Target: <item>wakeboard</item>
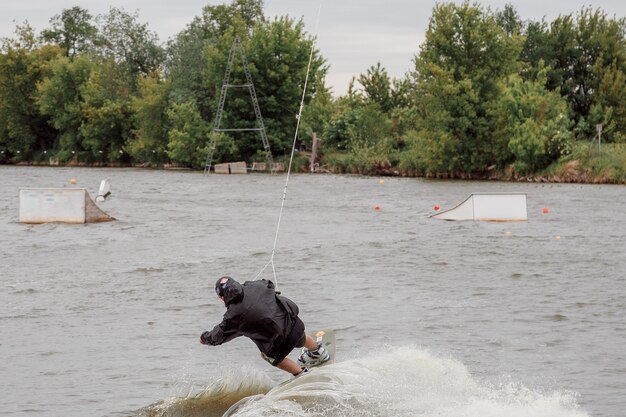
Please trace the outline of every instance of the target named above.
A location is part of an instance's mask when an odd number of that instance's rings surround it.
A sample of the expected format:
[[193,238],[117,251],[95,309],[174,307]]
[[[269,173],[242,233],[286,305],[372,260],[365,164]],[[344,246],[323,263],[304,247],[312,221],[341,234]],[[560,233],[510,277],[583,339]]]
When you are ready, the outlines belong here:
[[[333,364],[335,357],[335,335],[333,329],[322,329],[315,332],[313,336],[314,340],[326,348],[330,355],[330,359],[327,361],[313,367],[318,367]],[[259,394],[247,397],[246,397],[232,405],[223,415],[223,417],[227,417],[231,416],[248,404],[262,398],[265,394]],[[281,383],[274,388],[282,387],[294,381],[299,379],[299,376],[294,378],[293,377]]]

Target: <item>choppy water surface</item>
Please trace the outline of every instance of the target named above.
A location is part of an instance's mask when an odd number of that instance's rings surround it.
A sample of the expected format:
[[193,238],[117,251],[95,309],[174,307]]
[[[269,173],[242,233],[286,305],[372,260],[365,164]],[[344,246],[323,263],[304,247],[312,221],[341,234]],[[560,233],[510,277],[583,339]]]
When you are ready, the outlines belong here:
[[[337,364],[317,370],[298,383],[271,389],[287,377],[262,361],[252,342],[242,338],[217,348],[199,345],[198,335],[219,321],[224,310],[211,290],[217,276],[228,274],[245,281],[254,277],[270,258],[285,176],[204,176],[200,173],[140,170],[0,167],[0,393],[0,416],[220,416],[238,397],[269,392],[263,399],[239,411],[244,416],[563,416],[621,416],[626,408],[626,233],[625,186],[426,181],[417,179],[386,179],[323,175],[295,175],[291,178],[274,262],[281,292],[299,303],[307,328],[332,327],[338,330]],[[66,186],[71,177],[95,195],[101,178],[111,179],[113,195],[101,207],[119,221],[86,225],[49,224],[33,226],[18,224],[18,187]],[[449,209],[472,192],[528,192],[528,223],[443,222],[426,217],[435,203]]]

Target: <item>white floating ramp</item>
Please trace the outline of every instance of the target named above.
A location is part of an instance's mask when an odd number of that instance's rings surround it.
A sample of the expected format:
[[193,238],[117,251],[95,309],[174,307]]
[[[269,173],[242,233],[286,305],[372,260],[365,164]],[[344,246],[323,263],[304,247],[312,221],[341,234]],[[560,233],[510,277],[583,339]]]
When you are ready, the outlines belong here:
[[86,189],[82,188],[21,188],[19,192],[19,222],[35,224],[53,222],[76,223],[90,223],[111,221],[115,219],[104,212],[94,203]]
[[470,220],[502,222],[527,221],[526,193],[474,193],[470,195],[461,203],[454,208],[437,213],[431,216],[438,219],[455,221]]

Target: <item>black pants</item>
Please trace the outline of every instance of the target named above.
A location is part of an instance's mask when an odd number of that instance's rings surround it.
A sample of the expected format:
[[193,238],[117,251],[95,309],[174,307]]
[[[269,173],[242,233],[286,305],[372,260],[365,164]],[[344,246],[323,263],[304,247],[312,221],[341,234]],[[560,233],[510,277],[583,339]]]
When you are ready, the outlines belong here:
[[306,338],[304,322],[296,317],[296,320],[290,333],[283,344],[274,349],[274,351],[268,354],[261,352],[264,359],[274,366],[276,366],[286,357],[287,357],[294,348],[299,348],[304,346]]

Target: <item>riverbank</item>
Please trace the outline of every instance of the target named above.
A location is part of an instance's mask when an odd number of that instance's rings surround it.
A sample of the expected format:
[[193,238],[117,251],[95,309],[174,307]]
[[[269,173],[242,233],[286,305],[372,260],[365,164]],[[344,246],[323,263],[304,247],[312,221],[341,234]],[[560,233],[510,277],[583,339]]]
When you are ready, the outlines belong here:
[[[332,153],[321,157],[318,173],[353,174],[368,176],[414,177],[418,178],[472,180],[488,180],[522,182],[553,183],[626,184],[626,144],[606,144],[599,147],[588,144],[580,144],[573,148],[571,153],[557,161],[541,172],[526,174],[519,173],[513,165],[504,170],[497,170],[492,167],[485,172],[448,172],[436,173],[422,172],[404,168],[392,158],[374,158],[369,161],[354,162],[354,157],[349,153]],[[145,163],[138,164],[126,163],[94,163],[90,164],[73,161],[66,164],[52,164],[40,161],[23,161],[15,164],[0,163],[0,165],[35,166],[136,168],[174,170],[193,170],[190,168],[173,163],[167,164]],[[292,168],[293,172],[310,173],[310,165],[306,154],[300,154],[295,157]],[[284,160],[285,165],[289,162]]]
[[503,170],[499,170],[494,167],[489,167],[485,172],[421,172],[412,168],[403,168],[402,163],[392,155],[381,156],[375,155],[365,160],[348,153],[333,153],[322,157],[321,165],[324,170],[333,173],[348,173],[372,176],[388,176],[419,177],[441,179],[480,180],[488,180],[526,182],[577,183],[610,184],[626,184],[626,144],[604,144],[599,147],[590,143],[578,143],[573,145],[571,151],[543,170],[533,173],[523,173],[518,171],[513,164]]

